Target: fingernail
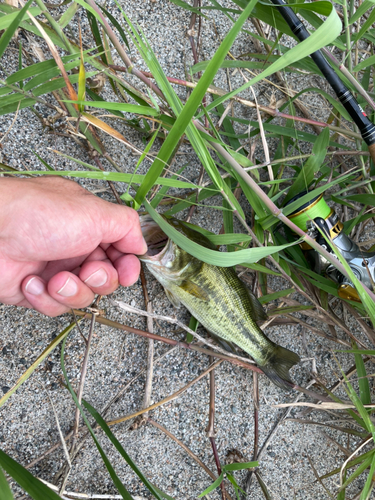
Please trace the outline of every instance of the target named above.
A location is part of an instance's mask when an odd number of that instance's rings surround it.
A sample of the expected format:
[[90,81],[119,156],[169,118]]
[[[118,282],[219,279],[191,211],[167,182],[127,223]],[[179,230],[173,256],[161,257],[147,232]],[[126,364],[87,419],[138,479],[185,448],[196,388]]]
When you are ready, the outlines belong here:
[[108,275],[106,271],[102,268],[100,268],[100,269],[90,275],[84,282],[86,284],[91,287],[98,287],[102,286],[106,283],[108,279]]
[[58,294],[64,297],[70,297],[76,294],[78,290],[78,288],[77,284],[72,278],[68,278],[68,279],[60,290],[57,291],[57,295]]
[[45,290],[45,285],[39,278],[35,277],[32,277],[28,282],[25,287],[26,292],[36,296],[41,295]]
[[142,253],[146,253],[148,249],[148,246],[146,241],[144,237],[143,236],[144,248],[144,252]]

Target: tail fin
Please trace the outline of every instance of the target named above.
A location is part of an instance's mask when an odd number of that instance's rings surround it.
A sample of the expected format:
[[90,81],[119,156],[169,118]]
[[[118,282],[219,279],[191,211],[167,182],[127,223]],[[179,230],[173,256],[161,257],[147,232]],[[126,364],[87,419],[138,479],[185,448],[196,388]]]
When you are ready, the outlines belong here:
[[300,361],[299,356],[293,352],[280,346],[275,346],[275,351],[264,366],[259,366],[268,378],[277,386],[285,390],[290,391],[292,388],[293,383],[289,374],[289,369],[291,368]]

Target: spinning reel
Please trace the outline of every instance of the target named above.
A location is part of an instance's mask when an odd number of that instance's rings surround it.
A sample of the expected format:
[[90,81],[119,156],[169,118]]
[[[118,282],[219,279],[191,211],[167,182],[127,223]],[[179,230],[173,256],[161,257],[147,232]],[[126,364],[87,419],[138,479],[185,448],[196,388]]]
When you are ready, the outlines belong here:
[[[364,251],[344,233],[342,223],[333,209],[329,207],[323,198],[323,193],[308,201],[287,217],[335,257],[335,254],[331,246],[324,237],[323,234],[328,238],[348,263],[354,275],[370,289],[374,289],[375,275],[375,252]],[[324,274],[338,284],[338,293],[341,298],[352,300],[359,300],[357,292],[352,282],[305,242],[300,245],[312,269],[319,274]],[[294,202],[308,193],[304,191],[290,200],[288,204]]]

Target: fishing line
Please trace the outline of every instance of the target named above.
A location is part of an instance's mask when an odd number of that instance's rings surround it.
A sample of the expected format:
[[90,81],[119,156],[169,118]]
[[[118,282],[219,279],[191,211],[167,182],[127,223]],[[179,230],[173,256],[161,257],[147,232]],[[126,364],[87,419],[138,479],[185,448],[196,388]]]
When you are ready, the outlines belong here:
[[[308,231],[307,225],[307,221],[313,220],[317,217],[322,217],[320,218],[326,219],[331,215],[332,210],[327,204],[323,198],[323,194],[322,194],[315,198],[314,198],[300,207],[299,209],[288,216],[289,219],[293,219],[293,222],[301,229],[306,232]],[[306,195],[306,192],[302,193]]]
[[[349,114],[357,126],[367,146],[372,159],[375,163],[375,125],[371,122],[362,108],[358,103],[353,95],[345,85],[330,65],[320,50],[309,54],[336,94],[338,98]],[[307,39],[310,35],[302,22],[284,0],[270,0],[275,5],[293,32],[300,41]]]

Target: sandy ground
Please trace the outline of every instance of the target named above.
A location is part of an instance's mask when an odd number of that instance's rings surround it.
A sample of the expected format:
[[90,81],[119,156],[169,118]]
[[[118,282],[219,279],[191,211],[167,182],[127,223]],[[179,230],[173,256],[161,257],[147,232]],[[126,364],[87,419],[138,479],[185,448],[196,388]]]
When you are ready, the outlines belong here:
[[[63,386],[59,346],[0,410],[0,442],[2,448],[25,467],[60,441],[51,401],[54,405],[64,436],[71,430],[75,410],[70,396]],[[347,438],[336,431],[321,428],[288,420],[281,425],[261,459],[259,471],[274,500],[327,499],[328,495],[317,481],[309,459],[320,475],[342,465],[345,455],[329,438],[333,438],[343,446],[348,446]],[[96,325],[83,397],[99,410],[137,375],[141,374],[111,408],[107,418],[111,419],[133,413],[142,407],[148,340],[106,326]],[[212,481],[197,463],[178,445],[150,423],[130,431],[130,421],[113,426],[113,431],[132,458],[156,485],[176,499],[195,499]],[[50,343],[72,320],[70,314],[51,319],[33,311],[0,305],[0,388],[5,394]],[[215,371],[216,397],[216,440],[221,462],[225,463],[231,451],[238,450],[247,462],[252,459],[254,446],[253,381],[251,372],[224,362]],[[130,18],[143,29],[163,68],[169,76],[184,78],[185,72],[192,64],[192,55],[187,33],[191,14],[166,1],[146,1],[121,2]],[[32,152],[38,153],[56,169],[78,169],[75,164],[54,154],[51,148],[88,162],[92,161],[72,139],[48,132],[30,110],[22,110],[18,114],[0,153],[3,162],[21,169],[45,169]],[[151,412],[150,417],[179,439],[216,474],[213,454],[206,432],[209,403],[209,380],[206,376],[173,401]],[[335,381],[338,368],[332,353],[339,346],[325,340],[301,325],[284,325],[268,328],[266,332],[274,341],[295,351],[304,359],[292,372],[294,380],[300,385],[306,385],[311,379],[312,358],[322,380],[329,384]],[[207,369],[210,360],[206,356],[179,348],[172,349],[156,341],[152,401],[157,402],[174,393]],[[66,486],[66,490],[89,494],[117,494],[114,486],[92,441],[88,439],[74,462]],[[288,394],[271,384],[266,377],[260,375],[259,444],[260,448],[284,411],[274,406],[295,400],[296,393]],[[225,16],[210,11],[207,19],[202,20],[201,60],[211,57],[230,25]],[[151,498],[131,470],[99,431],[99,439],[127,488],[135,496]],[[66,365],[71,382],[76,386],[84,351],[84,343],[76,328],[67,338]],[[168,301],[161,286],[146,272],[150,297],[156,313],[175,316],[188,323],[189,316],[184,309],[176,311]],[[52,483],[64,461],[61,447],[31,467],[31,472]],[[107,150],[125,172],[133,172],[138,157],[114,140],[102,134]],[[100,304],[109,319],[141,329],[147,328],[145,318],[122,311],[104,298]],[[221,226],[221,212],[202,206],[195,213],[192,221],[216,232]],[[197,179],[200,167],[187,144],[172,167],[175,171],[188,162],[184,175],[193,180]],[[117,290],[115,298],[142,309],[145,303],[139,282],[130,288]],[[305,415],[298,409],[291,412],[290,417],[325,423],[328,419],[342,423],[344,415],[313,412]],[[254,89],[261,103],[269,104],[270,100],[281,96],[273,86],[264,82]],[[18,42],[14,41],[4,56],[2,71],[7,74],[13,71],[17,60]],[[155,326],[155,333],[179,340],[184,340],[184,334],[166,322],[159,322]],[[214,83],[228,89],[228,76],[233,86],[243,83],[240,73],[221,71]],[[144,147],[141,137],[117,120],[112,124],[138,148]],[[233,46],[232,53],[238,55],[254,50],[250,37],[240,36]],[[114,200],[105,182],[87,181],[84,186],[109,200]],[[8,130],[15,115],[0,117],[0,137]],[[306,87],[306,77],[294,76],[287,81],[296,89]],[[327,325],[301,314],[300,318],[326,333]],[[254,480],[249,498],[256,500],[265,498]],[[337,354],[343,369],[348,369],[354,361],[349,357]],[[310,108],[317,107],[321,116],[327,112],[322,104],[310,99],[306,103]],[[24,48],[32,53],[33,39],[20,34]],[[288,288],[288,284],[279,279],[269,282],[273,289]],[[84,42],[89,42],[89,28],[81,15]],[[133,51],[132,56],[134,64],[145,68],[140,57]],[[365,342],[355,323],[349,318],[352,331]],[[250,118],[249,110],[236,107],[235,112]],[[324,482],[334,491],[338,478]],[[36,108],[46,117],[51,112],[41,105]],[[220,498],[219,489],[206,497],[213,500]],[[119,18],[117,7],[109,1],[109,9]],[[244,472],[236,474],[237,482],[243,486]],[[349,493],[354,496],[361,484],[357,482]],[[255,150],[258,160],[263,156],[259,144]],[[87,336],[89,324],[84,322],[81,329]],[[186,97],[185,90],[177,89],[181,99]],[[354,449],[357,439],[350,438],[350,448]],[[106,85],[106,99],[114,99]],[[345,334],[337,328],[338,338],[345,338]],[[308,83],[316,84],[318,79],[314,77]],[[243,97],[253,100],[251,92]],[[121,194],[125,187],[116,185]],[[21,494],[15,485],[14,491]]]

